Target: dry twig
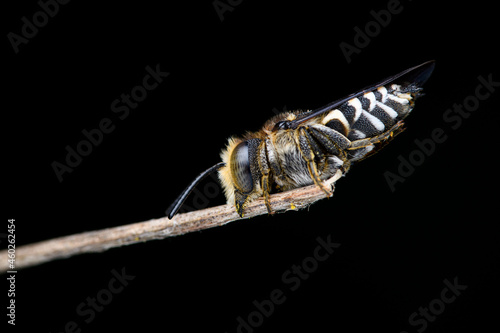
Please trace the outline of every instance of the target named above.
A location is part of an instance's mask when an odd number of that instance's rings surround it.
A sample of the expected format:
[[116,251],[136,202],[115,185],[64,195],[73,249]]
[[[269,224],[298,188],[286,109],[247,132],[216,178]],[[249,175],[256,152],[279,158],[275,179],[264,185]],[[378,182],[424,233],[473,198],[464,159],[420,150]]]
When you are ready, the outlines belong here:
[[[177,215],[171,221],[166,217],[117,227],[71,235],[22,246],[16,248],[15,268],[19,269],[37,265],[58,259],[66,258],[80,254],[94,252],[102,252],[111,248],[152,240],[157,240],[223,225],[230,222],[241,219],[237,214],[233,205],[223,205]],[[325,193],[315,185],[275,194],[270,197],[272,207],[276,212],[302,209],[317,201],[326,197]],[[263,198],[250,202],[245,211],[245,219],[268,213]],[[8,255],[6,250],[0,252],[0,275],[8,270]],[[333,185],[342,175],[339,170],[336,175],[327,181],[328,186]]]

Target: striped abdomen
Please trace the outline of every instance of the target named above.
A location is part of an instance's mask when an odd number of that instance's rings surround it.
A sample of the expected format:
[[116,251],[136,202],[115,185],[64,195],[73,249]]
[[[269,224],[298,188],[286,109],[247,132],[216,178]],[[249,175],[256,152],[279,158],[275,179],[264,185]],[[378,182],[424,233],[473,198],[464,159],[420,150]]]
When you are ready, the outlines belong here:
[[[405,118],[411,111],[413,107],[415,99],[421,89],[414,85],[410,85],[405,87],[397,84],[392,84],[388,86],[381,86],[374,90],[352,99],[333,110],[325,114],[321,123],[337,131],[345,136],[352,142],[359,140],[376,137],[390,130],[399,121]],[[374,148],[373,144],[372,146],[362,150],[351,152],[350,159],[355,160],[360,159]]]

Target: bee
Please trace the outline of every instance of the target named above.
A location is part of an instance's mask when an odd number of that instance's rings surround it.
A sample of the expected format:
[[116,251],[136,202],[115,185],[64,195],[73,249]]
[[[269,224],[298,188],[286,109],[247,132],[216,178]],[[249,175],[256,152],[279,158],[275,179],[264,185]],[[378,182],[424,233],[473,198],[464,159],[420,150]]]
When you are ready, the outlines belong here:
[[333,194],[333,190],[325,185],[324,181],[332,177],[340,170],[344,176],[352,165],[376,153],[398,134],[404,130],[403,121],[414,108],[415,100],[422,95],[422,86],[430,76],[435,66],[434,61],[429,61],[404,71],[318,109],[307,111],[284,112],[268,120],[259,132],[250,132],[240,137],[230,137],[226,147],[220,154],[222,161],[201,173],[182,193],[167,210],[167,216],[171,219],[177,212],[196,185],[206,176],[217,171],[228,203],[234,205],[238,216],[243,217],[246,205],[259,197],[263,197],[269,214],[274,213],[270,203],[270,194],[273,190],[284,191],[315,184],[329,197]]

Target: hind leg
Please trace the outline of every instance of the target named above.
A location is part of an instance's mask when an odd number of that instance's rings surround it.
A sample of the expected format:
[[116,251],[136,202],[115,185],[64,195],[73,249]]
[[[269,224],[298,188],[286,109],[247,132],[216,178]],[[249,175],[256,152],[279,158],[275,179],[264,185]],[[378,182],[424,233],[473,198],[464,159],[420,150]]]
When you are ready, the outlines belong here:
[[[351,164],[351,160],[348,149],[353,146],[352,142],[342,134],[330,127],[318,124],[307,126],[301,126],[295,132],[295,139],[302,156],[307,164],[310,176],[314,183],[324,191],[327,196],[331,196],[332,191],[328,190],[322,181],[332,176],[339,170],[344,174],[349,170]],[[374,139],[370,141],[364,140],[357,140],[353,149],[361,149],[380,141],[388,139],[382,133],[378,139]],[[392,133],[397,130],[398,126],[394,126],[387,134],[388,136]]]
[[392,127],[387,131],[376,136],[368,138],[352,141],[350,146],[346,149],[351,152],[351,159],[358,161],[362,160],[378,152],[390,142],[393,138],[405,130],[403,129],[404,121],[399,121]]

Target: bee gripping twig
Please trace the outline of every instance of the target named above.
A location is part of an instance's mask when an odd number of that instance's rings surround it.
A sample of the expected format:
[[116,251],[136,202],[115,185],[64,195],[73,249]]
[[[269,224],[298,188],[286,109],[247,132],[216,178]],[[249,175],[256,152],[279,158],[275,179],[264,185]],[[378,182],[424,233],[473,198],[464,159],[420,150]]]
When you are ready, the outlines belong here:
[[[153,240],[157,240],[223,225],[240,219],[233,205],[228,204],[177,215],[171,220],[166,217],[96,231],[86,232],[39,242],[22,246],[16,248],[16,269],[20,269],[34,266],[59,259],[68,258],[80,254],[98,252],[102,252],[112,248]],[[305,208],[317,201],[326,197],[324,191],[316,185],[313,185],[270,195],[271,205],[275,211],[280,212]],[[263,197],[248,204],[245,210],[245,219],[268,213]],[[0,275],[8,270],[8,254],[6,249],[0,252]],[[343,175],[338,171],[335,175],[324,183],[330,186]]]

